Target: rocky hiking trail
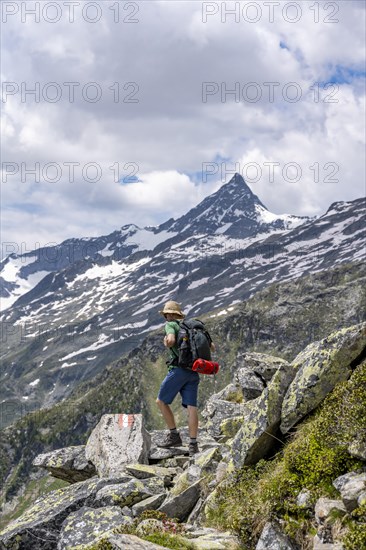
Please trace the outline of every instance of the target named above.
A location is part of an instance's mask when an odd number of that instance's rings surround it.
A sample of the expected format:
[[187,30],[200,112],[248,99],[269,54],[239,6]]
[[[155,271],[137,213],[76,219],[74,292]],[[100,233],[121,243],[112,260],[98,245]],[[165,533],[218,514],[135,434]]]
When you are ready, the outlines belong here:
[[[41,496],[18,518],[10,523],[0,534],[0,548],[16,550],[98,550],[127,548],[146,550],[170,547],[190,550],[237,550],[247,548],[236,532],[223,531],[207,526],[210,514],[218,508],[217,493],[242,468],[254,465],[269,455],[277,453],[280,442],[285,442],[287,434],[321,404],[337,385],[348,380],[365,359],[366,341],[366,322],[333,333],[323,340],[310,344],[290,363],[280,358],[258,353],[242,353],[238,358],[238,367],[231,383],[208,400],[202,414],[205,420],[198,436],[200,452],[192,457],[188,456],[189,433],[186,427],[179,428],[184,446],[168,449],[158,447],[166,431],[146,431],[142,414],[104,414],[85,445],[64,448],[36,456],[33,465],[66,482],[70,485]],[[306,486],[297,495],[297,505],[307,511],[317,528],[306,548],[318,550],[340,550],[345,548],[332,527],[331,519],[335,514],[341,517],[366,505],[366,434],[355,434],[348,448],[349,455],[358,459],[363,466],[355,471],[347,471],[332,480],[336,498],[318,497],[315,504]],[[258,550],[299,550],[300,546],[285,532],[279,519],[275,517],[263,525],[252,547]],[[161,535],[161,544],[147,540],[154,535]]]

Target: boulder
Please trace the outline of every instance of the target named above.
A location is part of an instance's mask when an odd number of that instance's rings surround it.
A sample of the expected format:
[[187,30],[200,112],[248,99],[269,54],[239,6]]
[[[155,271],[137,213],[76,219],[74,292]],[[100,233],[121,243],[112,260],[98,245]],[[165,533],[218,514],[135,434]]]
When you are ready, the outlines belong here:
[[304,488],[297,496],[296,503],[297,506],[304,509],[311,509],[312,505],[311,501],[312,497],[311,493],[308,489]]
[[86,458],[94,464],[100,477],[116,477],[121,474],[127,464],[136,462],[147,464],[150,447],[150,436],[144,427],[141,414],[130,415],[122,414],[107,414],[102,416],[101,420],[92,432],[87,442],[85,452]]
[[126,471],[136,478],[139,479],[146,479],[152,477],[158,477],[162,479],[166,488],[173,484],[172,483],[173,478],[178,474],[179,470],[176,468],[166,468],[159,466],[155,465],[135,464],[130,464],[126,466]]
[[238,352],[236,360],[236,364],[239,368],[235,377],[235,381],[241,385],[241,381],[240,380],[241,376],[240,372],[242,368],[254,372],[262,382],[266,385],[272,378],[280,366],[287,362],[284,359],[266,354],[254,352]]
[[85,445],[63,448],[39,455],[32,461],[34,466],[43,468],[49,471],[52,476],[66,481],[70,483],[74,483],[88,479],[96,475],[96,470],[93,464],[86,459],[85,452]]
[[248,410],[248,404],[231,402],[226,400],[219,399],[214,395],[211,396],[202,412],[202,416],[207,420],[205,426],[208,433],[213,437],[218,437],[222,436],[221,427],[222,422],[226,419],[239,416],[243,417]]
[[352,472],[339,477],[333,482],[333,486],[339,491],[344,504],[348,512],[351,512],[360,505],[359,500],[362,501],[366,492],[366,472],[358,473]]
[[213,528],[197,527],[193,525],[187,524],[185,530],[184,539],[193,544],[194,548],[198,550],[238,550],[241,546],[238,537],[229,532],[219,531]]
[[131,479],[127,482],[122,484],[112,484],[102,488],[96,495],[94,502],[95,507],[117,505],[121,507],[126,506],[130,507],[139,502],[151,496],[163,493],[165,493],[165,489],[163,481],[158,478],[151,478],[143,480]]
[[186,469],[180,475],[175,478],[173,487],[170,491],[170,496],[176,496],[180,494],[190,486],[210,473],[215,473],[219,462],[221,460],[222,456],[219,448],[215,448],[209,449],[195,455]]
[[179,471],[183,469],[190,460],[190,458],[187,454],[186,456],[177,456],[166,459],[162,462],[164,465],[164,467],[173,468],[178,470]]
[[259,397],[265,387],[266,384],[264,379],[256,373],[248,368],[245,367],[238,370],[235,375],[235,378],[240,386],[242,391],[244,401],[249,401],[258,397]]
[[162,493],[160,494],[151,496],[139,502],[132,506],[132,510],[133,516],[138,516],[146,510],[156,510],[161,506],[164,501],[166,497],[166,493]]
[[259,540],[256,547],[256,550],[295,550],[295,548],[291,542],[285,534],[281,532],[280,528],[275,524],[269,522],[266,523],[262,532]]
[[226,419],[221,422],[220,427],[220,432],[224,437],[225,438],[229,439],[234,437],[237,433],[241,427],[243,422],[243,418],[242,416],[238,416],[236,417],[231,417]]
[[276,441],[281,415],[282,404],[283,398],[295,374],[293,367],[288,363],[283,361],[276,371],[273,377],[258,399],[251,401],[247,404],[249,411],[243,421],[243,425],[234,438],[232,444],[232,454],[234,466],[238,469],[245,465],[254,464],[268,453]]
[[180,457],[186,455],[187,457],[189,453],[188,448],[179,447],[163,448],[156,447],[152,447],[149,454],[149,461],[153,463],[159,461],[175,457]]
[[330,391],[339,383],[348,379],[352,371],[352,362],[359,357],[366,346],[366,322],[333,333],[327,338],[309,345],[292,362],[296,375],[285,396],[283,403],[280,430],[285,434],[300,420],[317,407]]
[[194,456],[194,464],[201,469],[202,474],[210,473],[214,473],[216,471],[218,464],[222,458],[222,454],[219,446],[214,448],[208,449],[199,453]]
[[117,535],[111,535],[107,536],[105,540],[109,543],[114,550],[166,550],[166,547],[161,546],[141,539],[135,535],[119,534]]
[[59,540],[57,546],[57,550],[68,550],[76,547],[80,550],[85,550],[106,536],[106,534],[112,534],[113,529],[122,525],[132,523],[132,519],[124,516],[118,507],[106,507],[98,509],[87,507],[82,508],[70,514],[63,523]]
[[326,498],[321,498],[317,500],[315,507],[315,519],[318,524],[328,523],[330,519],[332,523],[332,515],[335,519],[335,517],[344,516],[347,512],[347,511],[342,500],[333,500]]
[[313,550],[343,550],[344,547],[343,547],[341,543],[337,542],[331,543],[323,543],[321,539],[316,535],[313,540]]
[[187,518],[197,502],[200,496],[201,484],[200,480],[195,483],[179,494],[172,496],[168,497],[159,509],[159,511],[166,513],[169,517],[173,518],[177,518],[181,521],[183,521]]
[[34,550],[54,550],[58,539],[62,524],[68,515],[82,507],[92,505],[98,491],[107,485],[118,480],[102,479],[95,477],[88,480],[73,484],[46,494],[37,499],[32,506],[25,511],[20,517],[9,523],[0,534],[0,547],[6,549],[13,549],[15,544],[19,544],[21,548],[30,548]]

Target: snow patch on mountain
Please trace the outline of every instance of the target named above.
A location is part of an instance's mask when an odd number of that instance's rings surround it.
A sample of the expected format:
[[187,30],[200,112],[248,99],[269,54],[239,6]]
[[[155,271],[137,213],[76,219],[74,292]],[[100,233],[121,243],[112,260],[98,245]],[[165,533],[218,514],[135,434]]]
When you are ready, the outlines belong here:
[[23,268],[37,261],[37,257],[33,255],[28,257],[24,256],[17,256],[10,256],[3,262],[3,266],[1,272],[1,278],[13,288],[11,292],[8,291],[8,296],[4,296],[0,298],[0,312],[8,308],[21,296],[36,286],[48,273],[46,270],[41,270],[29,275],[28,277],[23,277],[21,274]]
[[257,204],[256,203],[255,208],[257,215],[257,221],[261,223],[271,224],[279,220],[283,221],[286,229],[292,229],[300,225],[305,224],[303,223],[311,218],[298,217],[293,215],[285,214],[280,215],[272,213],[262,206]]

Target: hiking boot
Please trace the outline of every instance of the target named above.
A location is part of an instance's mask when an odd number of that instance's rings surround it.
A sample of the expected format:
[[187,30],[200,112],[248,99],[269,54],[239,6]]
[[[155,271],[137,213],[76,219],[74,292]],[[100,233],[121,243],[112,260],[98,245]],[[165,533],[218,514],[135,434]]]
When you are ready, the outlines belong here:
[[195,443],[189,443],[189,456],[193,456],[195,454],[199,452],[198,446],[197,442]]
[[167,435],[165,440],[161,443],[157,445],[158,447],[162,448],[166,448],[182,446],[182,440],[180,435],[179,432],[175,433],[169,432]]

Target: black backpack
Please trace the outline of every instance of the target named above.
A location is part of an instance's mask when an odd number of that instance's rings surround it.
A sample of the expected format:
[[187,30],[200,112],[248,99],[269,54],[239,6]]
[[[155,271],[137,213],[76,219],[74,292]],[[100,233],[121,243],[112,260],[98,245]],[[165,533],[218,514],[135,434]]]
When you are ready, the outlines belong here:
[[177,338],[178,356],[175,360],[175,366],[187,369],[192,369],[193,363],[198,359],[203,359],[211,361],[211,352],[210,348],[212,340],[210,335],[205,327],[204,323],[197,319],[186,319],[183,321],[178,322],[180,327]]

